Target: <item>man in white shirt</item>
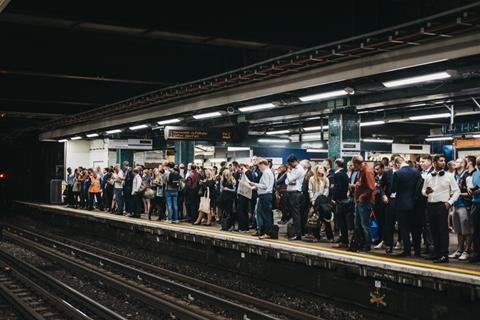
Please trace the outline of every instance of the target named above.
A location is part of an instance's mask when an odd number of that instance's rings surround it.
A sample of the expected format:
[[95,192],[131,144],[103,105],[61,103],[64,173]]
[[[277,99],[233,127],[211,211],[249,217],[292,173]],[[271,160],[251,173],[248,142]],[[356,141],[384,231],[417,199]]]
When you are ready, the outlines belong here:
[[289,156],[287,161],[289,166],[289,170],[285,182],[287,185],[289,211],[290,211],[293,221],[294,235],[288,239],[291,240],[301,240],[301,215],[300,211],[301,207],[302,193],[301,195],[303,180],[304,180],[305,172],[303,168],[299,163],[298,159],[293,154]]
[[259,183],[251,182],[250,181],[250,185],[254,186],[257,190],[258,197],[257,204],[257,210],[256,215],[258,232],[260,236],[259,239],[270,239],[272,235],[273,222],[272,215],[272,195],[274,183],[274,176],[272,171],[270,170],[268,161],[265,159],[260,159],[258,162],[258,166],[262,174]]
[[141,194],[139,194],[139,190],[142,183],[142,179],[139,173],[140,173],[139,169],[135,168],[133,171],[134,176],[133,181],[132,188],[132,192],[131,194],[133,198],[134,202],[134,214],[130,214],[127,216],[132,217],[140,217],[140,213],[143,211],[142,208],[143,203]]
[[123,192],[123,185],[124,175],[122,170],[121,169],[119,164],[115,164],[114,169],[113,179],[114,181],[114,192],[116,204],[116,213],[119,214],[123,214],[124,205]]
[[460,190],[453,175],[448,174],[444,171],[445,165],[445,156],[438,155],[433,157],[433,161],[434,171],[427,176],[424,182],[422,190],[422,194],[427,197],[427,213],[431,226],[434,248],[434,253],[432,257],[435,263],[444,263],[448,262],[449,233],[448,226],[448,212],[452,205],[458,198],[460,194]]

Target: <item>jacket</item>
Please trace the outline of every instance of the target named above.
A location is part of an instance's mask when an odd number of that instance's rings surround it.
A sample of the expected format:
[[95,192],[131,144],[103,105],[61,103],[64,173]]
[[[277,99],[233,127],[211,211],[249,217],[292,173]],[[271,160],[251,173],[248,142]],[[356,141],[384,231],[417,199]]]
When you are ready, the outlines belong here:
[[417,169],[411,167],[407,165],[401,167],[398,171],[394,172],[393,176],[392,189],[392,193],[395,193],[396,202],[395,207],[397,210],[408,211],[413,210],[415,202],[417,185],[421,177]]
[[335,201],[345,200],[348,199],[348,195],[349,185],[350,180],[346,174],[344,169],[341,169],[334,174],[332,190],[332,199]]
[[357,180],[355,187],[355,202],[358,203],[369,202],[373,204],[375,203],[375,196],[374,192],[375,188],[375,184],[374,175],[372,169],[365,163],[363,163],[360,170],[358,171]]

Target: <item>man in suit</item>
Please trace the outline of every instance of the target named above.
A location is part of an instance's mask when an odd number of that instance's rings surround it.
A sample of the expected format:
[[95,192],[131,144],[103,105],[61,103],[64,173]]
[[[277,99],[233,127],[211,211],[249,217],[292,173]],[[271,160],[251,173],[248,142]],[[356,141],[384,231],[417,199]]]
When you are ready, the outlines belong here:
[[419,218],[421,219],[421,227],[426,248],[425,253],[429,253],[433,252],[433,240],[431,232],[430,223],[427,214],[426,210],[427,202],[427,198],[421,193],[424,181],[428,175],[434,171],[432,164],[432,157],[429,153],[421,156],[419,160],[420,166],[420,171],[421,176],[417,188],[417,195],[415,203],[415,209]]
[[[387,255],[393,252],[394,241],[393,238],[394,231],[397,215],[395,210],[396,204],[396,194],[392,192],[393,176],[394,172],[398,170],[394,165],[394,157],[392,157],[392,167],[389,166],[385,168],[383,175],[384,184],[384,195],[383,200],[386,205],[385,212],[385,217],[384,238],[383,247],[385,247]],[[375,248],[381,248],[380,244]]]
[[385,168],[383,162],[376,162],[374,166],[375,178],[375,199],[374,210],[376,221],[378,225],[378,237],[375,241],[376,247],[374,248],[382,248],[384,237],[385,222],[386,220],[385,218],[386,206],[388,202],[388,199],[385,193],[385,191],[387,184],[385,173]]
[[405,257],[407,256],[411,256],[411,251],[410,232],[412,236],[415,256],[420,256],[420,243],[421,221],[415,213],[414,206],[417,186],[420,176],[417,170],[409,166],[403,157],[399,156],[394,159],[394,166],[399,169],[393,175],[392,192],[396,194],[396,205],[395,209],[397,214],[400,231],[402,233],[403,247],[403,251],[399,256]]
[[342,159],[335,160],[335,164],[334,183],[332,187],[333,192],[332,197],[332,201],[335,205],[335,218],[336,224],[339,230],[340,235],[338,243],[333,246],[335,248],[344,248],[348,246],[349,240],[347,218],[348,211],[351,206],[351,201],[348,196],[349,186],[350,179],[345,172],[344,168],[344,160]]

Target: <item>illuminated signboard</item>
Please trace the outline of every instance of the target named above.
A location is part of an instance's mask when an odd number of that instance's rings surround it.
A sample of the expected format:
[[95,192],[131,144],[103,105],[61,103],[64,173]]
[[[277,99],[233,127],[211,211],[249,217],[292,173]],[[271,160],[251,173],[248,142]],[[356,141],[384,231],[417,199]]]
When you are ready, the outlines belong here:
[[235,132],[234,128],[209,128],[189,127],[167,126],[165,128],[164,135],[166,140],[190,140],[213,141],[238,141],[239,137],[238,132]]

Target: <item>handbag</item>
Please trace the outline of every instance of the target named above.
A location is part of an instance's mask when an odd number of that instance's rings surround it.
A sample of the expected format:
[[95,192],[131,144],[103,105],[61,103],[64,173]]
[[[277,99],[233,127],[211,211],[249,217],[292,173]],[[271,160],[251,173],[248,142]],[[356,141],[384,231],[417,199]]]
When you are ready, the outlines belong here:
[[319,220],[320,218],[318,214],[318,213],[312,205],[309,210],[307,221],[307,226],[311,228],[315,228],[318,227]]
[[152,189],[147,187],[147,190],[146,188],[143,194],[143,197],[146,199],[153,199],[155,197],[155,193]]
[[200,198],[199,211],[206,213],[209,213],[210,211],[210,191],[209,193],[210,188],[207,187],[206,196],[205,195]]

